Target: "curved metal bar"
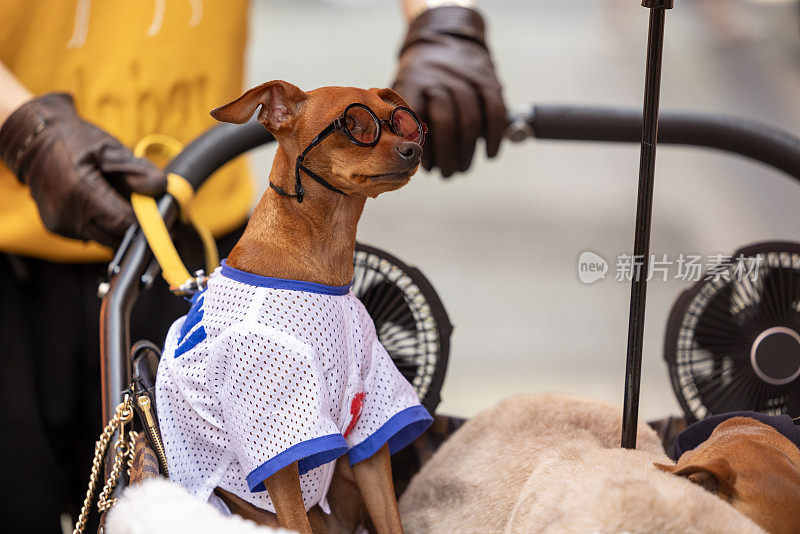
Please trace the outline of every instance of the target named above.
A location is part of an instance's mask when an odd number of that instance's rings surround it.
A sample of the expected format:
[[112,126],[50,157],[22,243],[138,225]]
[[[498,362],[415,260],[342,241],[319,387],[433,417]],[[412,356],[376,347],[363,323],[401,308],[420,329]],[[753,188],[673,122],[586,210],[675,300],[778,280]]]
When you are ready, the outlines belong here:
[[[109,267],[110,279],[101,285],[100,291],[104,292],[100,315],[101,399],[102,417],[101,428],[113,415],[116,407],[122,400],[124,391],[131,384],[130,333],[130,321],[132,309],[144,285],[142,277],[152,259],[152,254],[142,232],[137,226],[133,226],[126,234],[127,246],[122,253],[115,256],[114,262],[120,262]],[[177,203],[171,196],[166,195],[159,200],[159,210],[170,228],[177,216]],[[106,454],[105,471],[107,476],[113,464],[114,447],[110,447]],[[121,476],[114,493],[118,495],[124,488],[127,481]]]
[[244,125],[221,124],[210,129],[185,147],[183,151],[170,162],[166,168],[167,172],[173,172],[185,178],[197,189],[210,175],[226,163],[249,150],[273,141],[274,137],[259,122],[252,120]]
[[[120,249],[109,267],[109,280],[103,288],[100,328],[102,407],[103,422],[110,420],[116,406],[122,399],[121,392],[129,386],[131,370],[128,356],[131,344],[129,327],[132,307],[147,282],[141,278],[154,258],[142,233],[136,224],[128,231]],[[243,126],[223,125],[212,128],[185,147],[183,151],[168,164],[166,171],[182,175],[197,189],[215,171],[229,161],[249,150],[275,140],[260,123],[252,121]],[[166,195],[158,201],[159,210],[169,229],[174,223],[178,214],[177,204],[171,196]],[[156,269],[152,276],[160,271]]]
[[[737,154],[763,163],[785,172],[800,181],[800,139],[787,132],[755,121],[718,115],[662,111],[659,116],[658,143],[688,145],[716,149]],[[525,122],[532,131],[532,136],[539,139],[550,139],[641,143],[642,110],[550,105],[533,107]]]

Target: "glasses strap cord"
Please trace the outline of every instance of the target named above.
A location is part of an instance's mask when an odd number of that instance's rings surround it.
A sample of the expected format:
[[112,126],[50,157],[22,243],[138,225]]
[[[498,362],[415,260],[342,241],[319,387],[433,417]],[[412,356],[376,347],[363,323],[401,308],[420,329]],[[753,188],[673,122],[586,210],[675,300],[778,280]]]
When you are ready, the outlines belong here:
[[274,184],[270,181],[268,185],[280,195],[284,196],[297,198],[298,202],[302,202],[304,197],[305,191],[301,181],[300,171],[303,171],[313,179],[331,191],[341,194],[346,195],[346,193],[332,185],[326,180],[311,170],[303,164],[304,154],[300,154],[297,159],[295,171],[295,193],[291,194],[281,187]]

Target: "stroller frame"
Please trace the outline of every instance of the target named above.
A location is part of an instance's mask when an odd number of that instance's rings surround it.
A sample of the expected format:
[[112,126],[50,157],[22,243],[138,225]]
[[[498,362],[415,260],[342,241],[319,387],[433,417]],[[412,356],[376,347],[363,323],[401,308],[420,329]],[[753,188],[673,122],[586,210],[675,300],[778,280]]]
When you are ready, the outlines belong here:
[[[644,0],[641,4],[651,9],[651,41],[648,56],[658,52],[658,69],[648,62],[647,97],[645,103],[645,119],[639,110],[555,105],[532,106],[528,111],[510,116],[506,135],[512,142],[521,142],[529,138],[605,142],[643,142],[639,206],[637,217],[636,254],[649,246],[649,203],[652,199],[655,142],[717,149],[762,162],[800,181],[800,138],[759,122],[717,115],[673,112],[658,113],[658,82],[664,9],[671,7],[671,0]],[[97,295],[102,299],[100,323],[102,421],[110,420],[131,381],[131,343],[129,326],[132,308],[139,295],[150,287],[160,271],[141,229],[135,224],[128,229],[121,245],[108,267],[108,279],[100,284]],[[211,174],[228,162],[251,149],[273,142],[275,138],[256,121],[241,126],[226,124],[213,127],[191,143],[166,166],[166,171],[183,177],[197,190]],[[638,415],[642,331],[644,312],[644,288],[633,286],[632,293],[622,444],[627,447],[635,446],[636,422]],[[169,229],[177,220],[178,206],[173,196],[165,195],[158,201],[159,211]],[[120,480],[116,489],[117,494],[124,488],[126,480]],[[660,17],[660,28],[653,28],[652,21]],[[649,179],[649,191],[641,191]],[[643,227],[639,218],[648,220]],[[646,229],[646,238],[640,229]]]
[[[127,232],[122,244],[108,268],[108,280],[100,284],[99,295],[102,299],[100,326],[102,409],[102,421],[109,421],[131,380],[131,343],[129,326],[132,308],[141,293],[149,288],[161,271],[138,225],[133,225]],[[716,115],[673,112],[662,112],[660,118],[658,137],[660,143],[711,148],[740,155],[761,162],[785,173],[800,183],[800,139],[784,131],[753,121]],[[635,143],[641,141],[641,115],[637,110],[554,105],[536,105],[527,112],[513,116],[506,136],[518,143],[529,138],[556,140]],[[167,171],[179,174],[198,187],[216,170],[232,159],[252,149],[272,142],[274,138],[256,121],[242,126],[222,125],[212,128],[186,147],[167,167]],[[174,198],[166,194],[158,203],[160,212],[169,228],[175,223],[179,209]]]

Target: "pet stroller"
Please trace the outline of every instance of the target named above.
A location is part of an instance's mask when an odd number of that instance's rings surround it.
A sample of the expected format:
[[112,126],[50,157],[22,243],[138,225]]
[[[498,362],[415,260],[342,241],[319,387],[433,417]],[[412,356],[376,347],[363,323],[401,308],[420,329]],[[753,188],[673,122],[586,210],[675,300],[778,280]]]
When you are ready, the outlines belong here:
[[[738,316],[729,303],[736,295],[749,296],[752,307],[767,311],[756,317],[763,328],[748,335],[756,337],[775,328],[795,329],[800,315],[800,244],[774,243],[744,248],[744,255],[768,255],[761,286],[736,287],[734,282],[700,283],[679,297],[670,319],[665,351],[674,386],[688,420],[735,409],[745,409],[800,414],[797,403],[800,396],[800,359],[790,344],[787,357],[774,350],[758,352],[755,365],[719,348]],[[415,386],[424,405],[434,413],[446,371],[452,327],[437,292],[422,272],[380,249],[358,243],[354,259],[355,271],[353,291],[363,302],[375,322],[378,335],[402,373]],[[147,291],[161,271],[142,231],[137,226],[130,228],[108,269],[108,279],[101,283],[102,313],[103,421],[111,421],[126,393],[135,396],[130,384],[151,392],[159,349],[149,341],[130,342],[128,324],[131,310],[140,293]],[[755,122],[711,115],[664,112],[660,119],[659,142],[713,148],[763,162],[800,181],[800,138]],[[567,106],[533,106],[528,112],[513,116],[506,136],[518,143],[530,138],[603,142],[639,142],[641,121],[639,111]],[[274,141],[272,137],[257,121],[243,126],[217,125],[188,146],[166,167],[169,172],[184,177],[197,188],[220,166],[251,149]],[[167,226],[176,224],[179,209],[175,198],[166,194],[157,204]],[[397,465],[397,474],[408,479],[431,450],[415,459],[404,456],[396,461],[415,465]],[[457,427],[458,421],[448,420],[432,428],[441,434],[430,441],[433,447]],[[135,402],[132,407],[141,412],[142,429],[148,431],[148,420],[154,417]],[[149,431],[148,437],[157,459],[161,442]],[[770,303],[779,300],[786,305],[779,316]],[[117,491],[126,484],[125,476],[118,473]],[[719,390],[727,393],[714,404],[703,399],[720,397]],[[769,388],[784,401],[771,400]],[[718,318],[726,313],[731,316],[726,323]],[[754,309],[745,316],[754,322]],[[757,386],[766,392],[756,397]],[[716,390],[708,384],[716,379]],[[752,368],[738,370],[740,365]]]
[[[756,244],[741,251],[743,256],[764,258],[762,283],[738,287],[729,277],[711,285],[703,281],[679,297],[669,322],[665,352],[674,388],[684,410],[684,417],[654,424],[666,441],[687,421],[736,408],[800,414],[800,270],[800,245],[789,243]],[[101,512],[113,504],[112,494],[119,492],[128,481],[168,472],[153,410],[154,371],[159,349],[150,342],[131,343],[128,326],[131,309],[138,296],[150,287],[161,269],[141,228],[132,226],[108,268],[108,279],[100,285],[103,419],[109,421],[96,450],[90,493],[98,483],[105,450],[116,435],[116,443],[105,458],[108,481],[100,497]],[[356,245],[354,290],[374,319],[379,337],[400,369],[417,390],[424,405],[434,413],[446,370],[452,326],[434,288],[421,272],[380,249],[360,244]],[[800,181],[800,138],[755,122],[710,115],[662,112],[657,140],[663,143],[715,148],[765,163]],[[562,106],[536,106],[510,118],[507,137],[518,143],[528,138],[604,142],[641,142],[643,120],[640,111]],[[219,125],[189,144],[167,165],[167,171],[186,180],[195,189],[224,164],[247,151],[275,140],[255,121],[242,126]],[[396,486],[399,492],[429,454],[459,425],[454,419],[441,418],[410,452],[394,459]],[[174,226],[179,216],[178,200],[169,193],[158,201],[158,211],[167,228]],[[627,376],[635,385],[635,394],[626,395],[625,421],[635,420],[638,409],[638,371],[634,367]],[[188,291],[204,282],[200,273],[179,291]],[[137,438],[130,427],[145,430]]]

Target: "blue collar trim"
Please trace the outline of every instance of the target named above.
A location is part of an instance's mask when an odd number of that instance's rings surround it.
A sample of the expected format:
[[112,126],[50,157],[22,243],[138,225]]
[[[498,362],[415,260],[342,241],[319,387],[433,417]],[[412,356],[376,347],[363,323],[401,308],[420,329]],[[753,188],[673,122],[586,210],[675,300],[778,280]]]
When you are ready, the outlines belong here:
[[312,282],[268,277],[262,276],[247,272],[231,267],[226,264],[226,260],[222,260],[221,275],[236,281],[253,286],[277,289],[301,291],[320,294],[341,296],[349,293],[352,283],[342,286],[331,286]]

